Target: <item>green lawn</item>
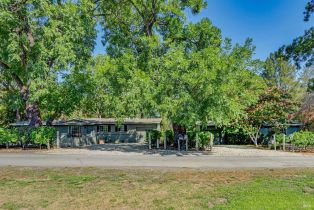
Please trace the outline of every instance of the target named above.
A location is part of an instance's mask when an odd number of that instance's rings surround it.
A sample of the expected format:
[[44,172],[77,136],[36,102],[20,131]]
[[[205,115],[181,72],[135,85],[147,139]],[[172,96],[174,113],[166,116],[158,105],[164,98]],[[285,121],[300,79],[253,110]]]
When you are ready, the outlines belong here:
[[314,169],[257,170],[213,171],[181,169],[177,170],[166,170],[132,169],[118,170],[91,168],[42,169],[38,168],[0,168],[0,209],[210,209],[286,209],[314,209]]

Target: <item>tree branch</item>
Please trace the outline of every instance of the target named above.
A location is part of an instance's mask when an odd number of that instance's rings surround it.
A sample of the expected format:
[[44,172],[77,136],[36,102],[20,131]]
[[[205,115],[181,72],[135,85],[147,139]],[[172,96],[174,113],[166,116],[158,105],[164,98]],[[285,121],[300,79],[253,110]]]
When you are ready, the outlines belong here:
[[24,83],[23,82],[17,74],[13,73],[11,73],[11,76],[15,81],[20,89],[22,89],[24,87]]
[[145,17],[143,13],[142,13],[138,7],[134,2],[133,0],[128,0],[134,7],[138,13],[139,13],[145,23]]
[[10,69],[10,66],[6,63],[4,61],[0,60],[0,66],[1,66],[6,69]]

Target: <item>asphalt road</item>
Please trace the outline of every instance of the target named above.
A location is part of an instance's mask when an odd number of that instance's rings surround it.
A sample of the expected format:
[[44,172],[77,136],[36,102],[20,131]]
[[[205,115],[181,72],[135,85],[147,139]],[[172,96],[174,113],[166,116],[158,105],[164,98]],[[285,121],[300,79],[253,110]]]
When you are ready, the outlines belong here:
[[133,167],[145,167],[170,168],[213,168],[217,169],[230,168],[278,168],[301,167],[314,167],[314,156],[289,156],[275,157],[268,156],[262,157],[258,157],[218,156],[203,155],[199,156],[184,156],[170,155],[166,156],[154,155],[127,155],[94,154],[53,154],[21,152],[17,153],[0,153],[0,167],[9,166],[45,167],[105,167],[110,168]]

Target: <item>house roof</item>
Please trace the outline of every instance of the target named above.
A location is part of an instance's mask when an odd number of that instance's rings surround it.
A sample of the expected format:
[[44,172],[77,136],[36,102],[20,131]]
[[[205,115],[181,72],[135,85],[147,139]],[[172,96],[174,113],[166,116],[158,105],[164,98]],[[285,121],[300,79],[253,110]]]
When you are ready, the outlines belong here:
[[[118,120],[114,118],[83,118],[79,119],[73,119],[65,121],[63,120],[57,120],[53,121],[52,125],[56,126],[69,125],[92,125],[111,124],[115,124],[118,122],[120,122],[124,124],[160,124],[161,122],[161,118],[127,118],[120,120]],[[21,121],[19,122],[13,123],[10,125],[15,126],[25,126],[29,125],[29,121]],[[43,122],[43,126],[47,123]]]

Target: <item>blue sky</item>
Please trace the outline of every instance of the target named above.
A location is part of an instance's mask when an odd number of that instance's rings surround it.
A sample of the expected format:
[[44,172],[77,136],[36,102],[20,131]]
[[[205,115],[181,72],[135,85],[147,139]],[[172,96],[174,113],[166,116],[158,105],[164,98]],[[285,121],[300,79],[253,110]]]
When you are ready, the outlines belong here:
[[[208,0],[208,6],[199,14],[195,16],[191,14],[188,15],[189,20],[195,22],[206,17],[212,21],[214,25],[220,28],[224,37],[228,37],[232,39],[234,43],[243,43],[247,37],[253,38],[253,43],[256,47],[256,58],[264,59],[272,52],[276,50],[282,45],[291,43],[294,38],[303,34],[305,30],[314,25],[314,16],[310,22],[303,22],[303,13],[305,5],[308,0]],[[104,53],[104,48],[101,43],[99,34],[97,40],[97,44],[93,54]]]

